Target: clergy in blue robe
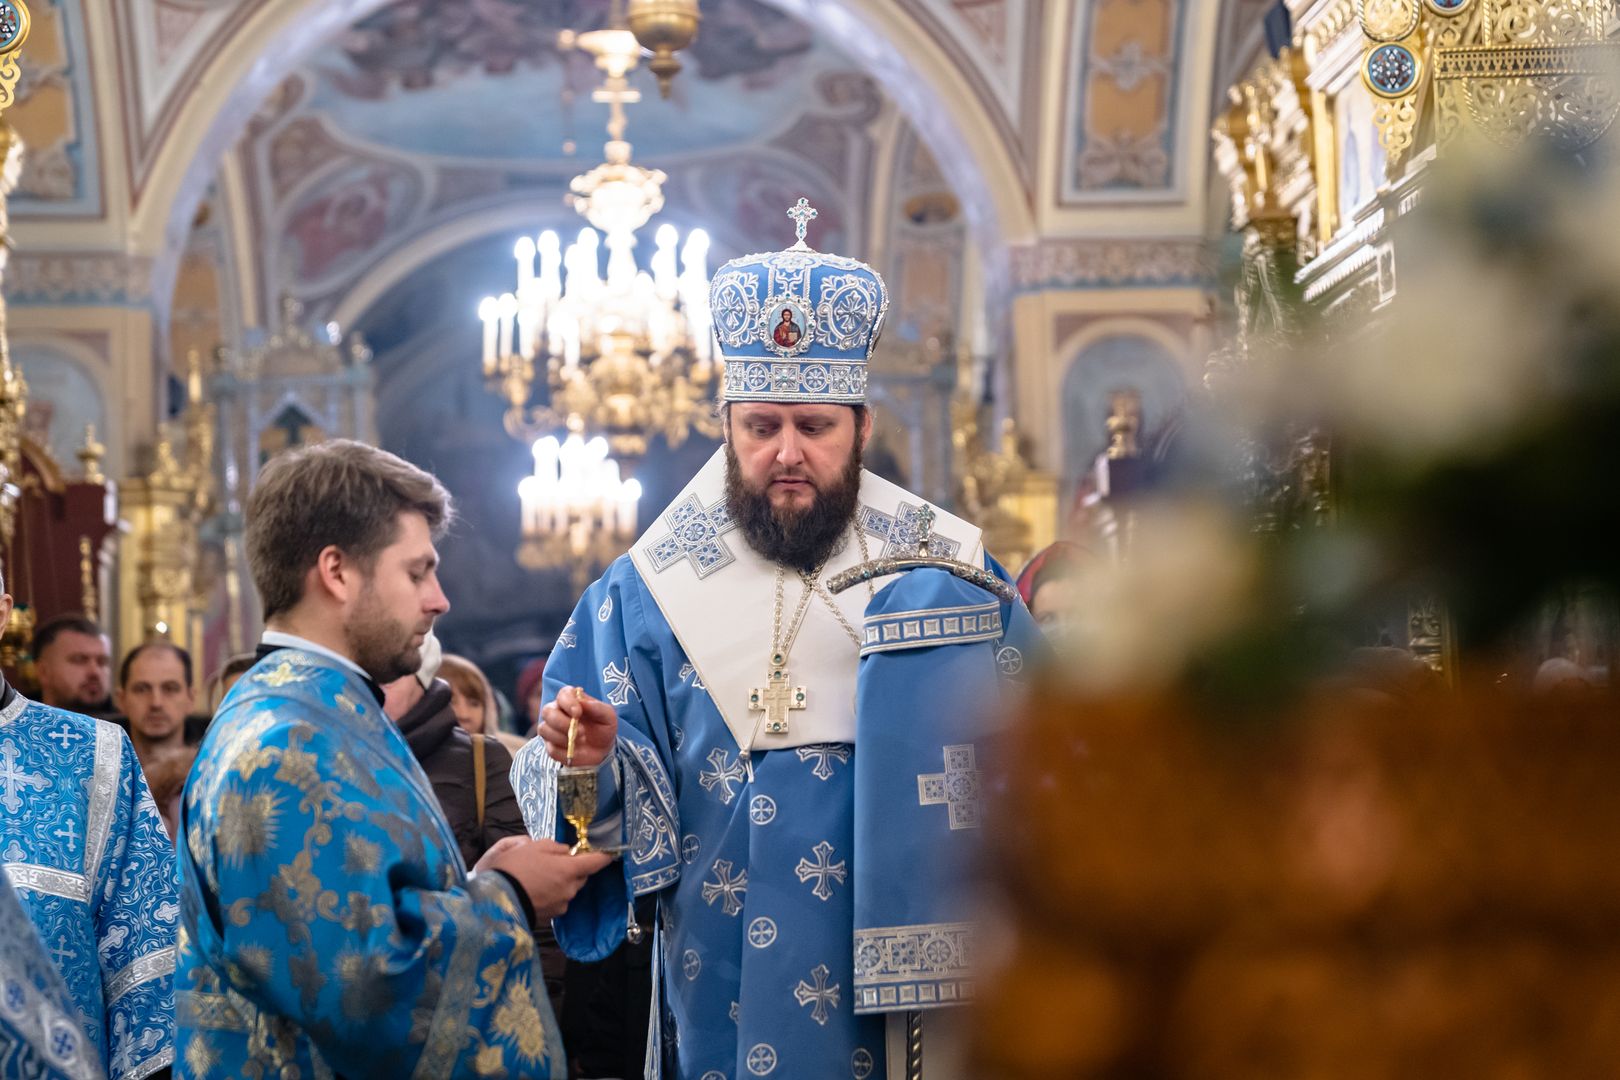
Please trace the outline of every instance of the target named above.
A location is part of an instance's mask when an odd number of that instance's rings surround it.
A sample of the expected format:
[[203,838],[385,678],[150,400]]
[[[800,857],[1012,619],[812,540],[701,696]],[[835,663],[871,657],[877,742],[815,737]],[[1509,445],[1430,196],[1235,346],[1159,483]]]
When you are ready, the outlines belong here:
[[283,648],[270,652],[235,685],[209,728],[184,796],[180,879],[186,918],[180,941],[178,1075],[197,1079],[271,1075],[293,1066],[301,1076],[550,1077],[560,1050],[529,928],[511,884],[499,873],[468,875],[429,782],[358,671],[311,649]]
[[164,1069],[173,1059],[173,979],[179,910],[175,893],[173,847],[149,793],[128,736],[116,725],[28,701],[0,682],[0,860],[76,1007],[90,1054],[113,1080],[138,1080]]
[[[1026,611],[948,573],[915,571],[832,594],[826,580],[858,563],[915,552],[926,536],[931,552],[1007,577],[984,552],[981,531],[859,467],[859,448],[870,425],[864,411],[865,361],[887,301],[880,278],[858,262],[812,252],[801,242],[795,249],[723,267],[711,293],[716,329],[726,357],[727,442],[635,545],[586,591],[546,666],[542,735],[515,759],[513,782],[532,834],[572,838],[559,813],[557,761],[570,719],[580,718],[580,748],[602,753],[595,841],[628,843],[622,872],[600,872],[554,925],[564,950],[583,961],[607,956],[627,934],[656,933],[654,1023],[645,1075],[694,1080],[903,1076],[904,1062],[890,1052],[890,1017],[960,1003],[972,993],[966,847],[978,824],[977,739],[997,725],[991,691],[1035,633]],[[774,341],[759,312],[795,309],[808,334],[789,348]],[[657,895],[655,925],[635,927],[632,897]],[[577,687],[588,703],[574,716]]]
[[422,642],[449,605],[437,581],[435,540],[451,517],[450,497],[432,476],[388,453],[351,440],[334,440],[281,454],[262,470],[246,507],[245,547],[267,621],[258,661],[227,694],[202,744],[181,801],[179,872],[182,914],[177,979],[178,1075],[196,1080],[249,1077],[542,1078],[562,1075],[560,1041],[545,993],[531,927],[538,911],[553,915],[606,859],[574,860],[559,846],[504,837],[469,874],[433,789],[402,734],[384,712],[381,686],[420,667]]
[[0,870],[0,1080],[100,1080],[105,1076],[85,1035],[71,995],[49,959],[33,925],[12,888],[7,874]]

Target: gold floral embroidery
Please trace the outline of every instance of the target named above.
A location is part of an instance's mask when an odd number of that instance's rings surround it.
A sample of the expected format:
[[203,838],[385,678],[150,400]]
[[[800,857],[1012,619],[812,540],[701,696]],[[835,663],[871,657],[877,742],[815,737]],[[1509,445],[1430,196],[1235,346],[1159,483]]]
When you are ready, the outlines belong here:
[[486,1046],[477,1053],[475,1060],[475,1068],[479,1076],[505,1076],[504,1057],[499,1048],[494,1046]]
[[513,1043],[525,1061],[537,1061],[545,1053],[545,1031],[530,994],[527,977],[520,975],[513,978],[508,984],[506,997],[496,1009],[493,1019],[494,1030],[501,1037]]
[[238,964],[253,982],[260,983],[267,981],[271,974],[274,956],[270,949],[263,946],[249,944],[238,949]]
[[[262,855],[275,843],[281,809],[279,801],[273,793],[260,791],[250,795],[234,788],[225,792],[220,800],[216,829],[217,844],[223,857],[230,866],[240,866],[248,857]],[[207,860],[199,860],[204,866]]]
[[203,1035],[193,1034],[183,1053],[190,1074],[200,1080],[204,1080],[220,1062],[219,1050]]
[[306,792],[320,783],[317,756],[301,748],[311,733],[307,728],[290,733],[288,746],[282,753],[280,765],[275,775],[276,780],[298,788]]
[[352,875],[371,875],[376,873],[380,866],[382,851],[380,845],[354,834],[350,834],[345,837],[344,873]]
[[393,1004],[393,992],[388,980],[384,957],[346,950],[336,958],[336,969],[342,988],[342,1010],[345,1017],[356,1021],[369,1019],[384,1014]]

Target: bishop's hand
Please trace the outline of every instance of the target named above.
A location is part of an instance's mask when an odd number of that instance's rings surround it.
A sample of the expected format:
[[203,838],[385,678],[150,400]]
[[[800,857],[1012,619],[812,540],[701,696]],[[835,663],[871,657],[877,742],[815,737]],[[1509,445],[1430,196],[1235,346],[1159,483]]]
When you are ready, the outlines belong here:
[[543,705],[538,734],[546,742],[551,758],[568,765],[568,737],[571,720],[578,720],[574,741],[572,765],[592,767],[600,765],[612,753],[616,740],[618,717],[612,706],[588,695],[581,687],[564,687],[553,701]]

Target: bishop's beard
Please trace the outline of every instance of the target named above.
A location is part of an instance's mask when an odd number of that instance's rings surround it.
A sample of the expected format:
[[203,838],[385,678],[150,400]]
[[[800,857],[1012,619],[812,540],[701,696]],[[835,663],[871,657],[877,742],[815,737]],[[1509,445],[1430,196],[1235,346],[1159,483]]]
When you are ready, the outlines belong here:
[[728,510],[750,546],[762,556],[781,565],[808,572],[817,569],[833,554],[853,519],[858,506],[863,450],[858,440],[838,481],[828,489],[817,488],[812,503],[803,509],[778,509],[771,504],[767,489],[753,490],[742,477],[739,463],[731,444],[725,443],[725,488]]

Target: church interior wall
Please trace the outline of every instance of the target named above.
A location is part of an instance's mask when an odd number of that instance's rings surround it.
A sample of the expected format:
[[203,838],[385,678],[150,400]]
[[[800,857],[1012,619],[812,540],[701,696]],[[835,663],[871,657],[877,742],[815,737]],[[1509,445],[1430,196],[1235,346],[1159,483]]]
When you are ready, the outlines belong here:
[[[828,72],[799,123],[723,155],[663,153],[648,160],[669,172],[667,219],[684,229],[701,223],[715,234],[716,258],[778,246],[777,202],[803,193],[823,207],[828,246],[872,259],[891,277],[898,299],[886,342],[897,379],[878,415],[895,434],[879,447],[894,475],[947,505],[954,495],[950,400],[965,394],[1017,423],[1034,468],[1061,471],[1064,419],[1054,403],[1077,327],[1105,319],[1145,320],[1179,342],[1178,359],[1196,354],[1212,273],[1200,241],[1212,230],[1205,128],[1224,51],[1253,47],[1251,0],[1208,5],[1179,0],[959,4],[951,0],[766,0],[847,55],[847,72]],[[336,123],[324,77],[337,31],[387,9],[379,0],[245,0],[162,19],[132,0],[52,0],[41,7],[63,33],[43,32],[36,137],[76,168],[71,199],[97,201],[99,217],[71,217],[25,193],[13,202],[18,250],[6,280],[14,328],[50,336],[75,328],[110,335],[102,392],[127,406],[108,418],[109,463],[128,475],[150,449],[191,350],[242,349],[278,330],[282,296],[300,299],[308,322],[372,329],[415,275],[522,230],[568,226],[573,215],[556,201],[567,178],[597,154],[595,121],[577,107],[577,153],[506,160],[406,151]],[[436,361],[378,350],[384,437],[399,396],[388,381]],[[364,208],[365,244],[333,248],[319,225],[348,201]],[[450,365],[456,328],[473,328],[470,305],[448,303],[442,324],[420,331]],[[1108,150],[1109,131],[1156,144],[1162,166]],[[1075,190],[1079,158],[1089,153],[1091,189]]]

